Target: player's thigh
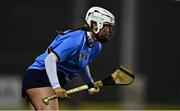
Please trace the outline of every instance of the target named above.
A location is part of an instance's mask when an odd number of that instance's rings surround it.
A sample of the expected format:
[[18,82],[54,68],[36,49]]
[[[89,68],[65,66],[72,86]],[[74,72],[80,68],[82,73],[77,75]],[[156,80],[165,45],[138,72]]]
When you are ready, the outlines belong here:
[[26,92],[29,98],[36,109],[40,109],[41,110],[46,109],[57,110],[59,109],[58,100],[59,99],[54,99],[48,102],[50,103],[47,105],[45,105],[42,101],[42,99],[46,97],[54,94],[53,89],[50,87],[42,87],[40,88],[33,88],[26,90]]
[[29,107],[30,109],[35,111],[36,109],[35,108],[30,101],[28,101]]

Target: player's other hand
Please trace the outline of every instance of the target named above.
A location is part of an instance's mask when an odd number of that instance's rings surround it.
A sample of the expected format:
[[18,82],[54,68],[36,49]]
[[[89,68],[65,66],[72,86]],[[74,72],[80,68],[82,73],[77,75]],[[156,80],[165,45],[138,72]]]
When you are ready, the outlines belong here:
[[61,98],[65,98],[66,97],[70,98],[66,92],[66,90],[60,87],[58,87],[54,89],[55,94],[59,97]]
[[90,95],[94,95],[100,91],[99,87],[96,87],[88,89],[88,91]]

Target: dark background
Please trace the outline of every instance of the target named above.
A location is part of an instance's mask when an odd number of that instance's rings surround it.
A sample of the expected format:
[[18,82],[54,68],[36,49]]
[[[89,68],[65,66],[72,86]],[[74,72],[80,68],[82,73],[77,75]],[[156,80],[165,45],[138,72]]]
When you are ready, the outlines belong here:
[[[180,83],[179,79],[180,77],[179,73],[180,65],[180,47],[179,40],[180,32],[179,34],[180,26],[180,2],[171,0],[138,0],[138,28],[137,36],[138,34],[138,47],[136,59],[137,63],[136,64],[138,68],[134,70],[146,77],[147,81],[146,102],[149,104],[155,103],[166,104],[180,104],[180,89],[179,85]],[[33,62],[36,57],[46,49],[56,35],[56,30],[66,30],[66,29],[78,27],[74,25],[73,19],[76,18],[82,25],[83,21],[82,17],[76,16],[73,11],[76,0],[10,0],[1,0],[0,3],[0,56],[0,73],[9,74],[18,73],[21,78],[24,72],[29,65]],[[109,43],[105,44],[102,52],[95,62],[93,62],[91,66],[93,77],[97,80],[106,76],[113,71],[121,63],[119,51],[121,51],[118,46],[121,36],[120,32],[123,27],[121,26],[122,20],[122,0],[89,0],[86,9],[94,5],[101,6],[111,11],[117,19],[116,30],[114,37]],[[97,96],[97,101],[118,101],[117,97],[118,95],[117,89],[113,87],[108,87],[103,89],[104,95],[102,94]],[[85,97],[92,101],[89,96]],[[110,96],[103,96],[108,94]],[[114,92],[111,91],[113,88]],[[85,15],[85,13],[81,15]]]

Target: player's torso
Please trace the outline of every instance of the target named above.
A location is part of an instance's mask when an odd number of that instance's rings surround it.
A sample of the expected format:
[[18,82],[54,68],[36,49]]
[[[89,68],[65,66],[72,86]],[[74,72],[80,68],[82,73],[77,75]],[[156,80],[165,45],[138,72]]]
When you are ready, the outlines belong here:
[[59,69],[62,69],[63,66],[68,69],[69,69],[74,72],[75,72],[79,73],[77,72],[82,69],[87,65],[91,63],[94,58],[96,54],[98,49],[96,48],[100,47],[98,45],[100,44],[96,43],[95,43],[93,47],[89,47],[86,41],[86,36],[83,41],[83,43],[81,47],[75,51],[75,53],[70,56],[69,57],[66,61],[62,62],[58,62],[57,65]]
[[[68,74],[77,75],[81,69],[82,69],[87,65],[94,59],[98,52],[100,47],[101,47],[99,42],[94,43],[93,47],[89,47],[88,44],[87,39],[87,35],[85,31],[80,34],[81,36],[76,35],[79,40],[81,41],[80,45],[73,54],[69,55],[67,59],[61,62],[57,62],[57,70],[63,71],[64,72]],[[37,57],[35,62],[30,66],[30,68],[37,69],[45,69],[44,60],[48,54],[48,53],[47,49],[44,53]],[[55,40],[59,38],[57,38],[54,40],[50,46],[55,47],[62,43],[66,38],[66,36],[62,37],[62,39],[60,35],[60,40]],[[80,38],[82,39],[79,39]]]

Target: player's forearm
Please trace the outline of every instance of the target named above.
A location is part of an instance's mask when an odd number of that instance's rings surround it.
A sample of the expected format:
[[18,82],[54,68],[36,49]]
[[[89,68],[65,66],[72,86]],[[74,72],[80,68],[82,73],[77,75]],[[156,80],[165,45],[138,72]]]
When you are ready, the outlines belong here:
[[54,88],[52,89],[58,88],[56,87],[61,87],[58,79],[57,74],[56,62],[57,60],[56,61],[56,56],[52,53],[50,53],[45,59],[45,66],[48,77],[52,87]]

